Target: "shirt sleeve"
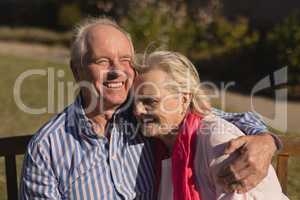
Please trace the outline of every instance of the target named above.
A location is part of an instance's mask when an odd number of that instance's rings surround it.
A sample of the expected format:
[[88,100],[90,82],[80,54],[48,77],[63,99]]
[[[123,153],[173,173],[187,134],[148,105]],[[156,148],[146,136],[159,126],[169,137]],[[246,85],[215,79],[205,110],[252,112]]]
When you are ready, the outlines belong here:
[[[226,193],[222,184],[218,180],[218,172],[226,165],[237,157],[238,155],[234,153],[230,155],[224,155],[223,152],[227,142],[244,134],[237,128],[231,124],[222,119],[218,118],[208,122],[209,127],[213,127],[205,130],[205,134],[200,134],[202,139],[197,147],[196,156],[202,159],[196,164],[200,170],[203,175],[199,177],[200,181],[207,177],[208,184],[204,185],[205,187],[201,190],[201,194],[204,194],[208,191],[212,191],[213,195],[210,196],[210,199],[227,200],[263,200],[267,199],[278,200],[285,200],[289,199],[282,193],[281,187],[277,178],[275,171],[271,165],[270,165],[267,176],[254,188],[247,192],[248,193],[239,194],[236,192]],[[203,163],[206,165],[203,168]]]
[[212,111],[215,115],[220,117],[233,124],[239,128],[244,134],[249,135],[253,135],[268,131],[267,127],[260,117],[252,112],[234,113],[230,113],[219,110],[214,108]]
[[51,167],[49,155],[50,151],[46,148],[39,144],[30,143],[28,147],[27,153],[25,155],[23,165],[22,173],[20,181],[20,196],[19,194],[21,200],[53,199],[57,200],[61,198],[58,188],[58,184]]

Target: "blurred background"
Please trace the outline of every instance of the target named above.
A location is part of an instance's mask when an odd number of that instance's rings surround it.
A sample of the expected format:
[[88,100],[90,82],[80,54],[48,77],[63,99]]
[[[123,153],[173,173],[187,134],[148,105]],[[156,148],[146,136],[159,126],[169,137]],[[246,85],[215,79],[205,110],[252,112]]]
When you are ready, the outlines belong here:
[[[270,77],[271,86],[258,92],[252,100],[256,111],[267,118],[273,118],[276,113],[275,108],[279,98],[275,98],[276,90],[282,88],[287,89],[288,93],[287,114],[287,130],[280,130],[269,124],[271,130],[280,134],[299,135],[300,129],[300,1],[296,0],[242,0],[159,0],[30,0],[0,0],[0,113],[0,138],[32,134],[55,114],[61,111],[64,107],[73,101],[67,97],[68,83],[72,83],[73,79],[69,66],[69,49],[72,38],[72,31],[75,25],[87,17],[105,15],[114,19],[131,34],[137,53],[143,53],[147,50],[153,50],[161,48],[178,51],[184,54],[193,61],[199,72],[202,81],[212,81],[221,90],[225,84],[234,83],[224,95],[211,99],[215,106],[227,111],[239,112],[251,110],[251,102],[250,95],[253,87],[261,80],[266,77]],[[28,77],[21,86],[21,98],[24,104],[33,108],[48,107],[48,112],[41,114],[28,114],[18,107],[14,98],[14,89],[17,78],[29,69],[38,69],[53,73],[54,86],[53,91],[52,107],[49,111],[49,93],[48,76],[37,75]],[[289,179],[288,194],[291,199],[300,199],[300,159],[289,159]],[[274,84],[274,72],[288,65],[287,82],[279,87]],[[0,199],[6,199],[5,177],[2,157],[0,160]],[[22,162],[22,156],[18,156],[18,171]]]

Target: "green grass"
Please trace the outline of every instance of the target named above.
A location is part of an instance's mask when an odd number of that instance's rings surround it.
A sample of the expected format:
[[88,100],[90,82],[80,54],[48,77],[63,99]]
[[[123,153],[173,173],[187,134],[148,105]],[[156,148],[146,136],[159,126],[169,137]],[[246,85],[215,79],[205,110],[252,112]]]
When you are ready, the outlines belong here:
[[[56,73],[60,69],[65,72],[65,77],[61,78],[56,77],[54,90],[56,94],[55,97],[55,112],[58,113],[62,108],[68,104],[67,102],[63,103],[59,103],[57,100],[57,83],[58,81],[66,83],[73,80],[71,73],[68,66],[60,63],[49,62],[38,58],[34,59],[23,58],[12,56],[6,56],[0,55],[0,72],[1,76],[0,83],[1,87],[0,94],[1,110],[0,121],[2,122],[0,128],[0,137],[7,137],[11,136],[32,134],[46,122],[54,113],[36,115],[23,112],[16,104],[13,97],[13,90],[16,79],[24,72],[31,69],[47,70],[49,68],[53,68]],[[22,87],[21,97],[26,105],[36,108],[47,106],[47,93],[48,91],[47,76],[34,75],[26,79]],[[296,200],[300,199],[300,195],[299,191],[300,185],[300,158],[291,158],[289,161],[289,172],[288,176],[289,182],[288,189],[288,193],[291,200]],[[6,199],[6,194],[4,169],[4,162],[3,158],[0,158],[0,200]],[[22,163],[22,156],[18,156],[17,159],[18,175],[20,171]]]
[[300,198],[300,191],[299,193],[300,185],[300,158],[291,157],[289,160],[288,177],[288,192],[289,198],[295,200],[299,200]]
[[[56,74],[59,69],[64,70],[65,74],[65,78],[58,79],[56,75],[54,87],[55,112],[59,112],[63,106],[67,104],[62,105],[57,102],[58,90],[57,83],[59,79],[61,81],[66,80],[72,80],[71,73],[67,65],[39,60],[21,58],[10,56],[0,56],[0,71],[1,77],[0,82],[1,88],[0,92],[1,112],[0,118],[2,125],[0,128],[0,137],[28,134],[35,132],[53,113],[35,114],[26,113],[20,109],[14,99],[13,90],[17,79],[21,74],[30,70],[44,70],[46,73],[48,69],[53,70]],[[47,107],[48,101],[47,103],[48,90],[47,75],[31,75],[22,82],[21,89],[21,99],[24,104],[32,108],[36,108]]]
[[[288,163],[288,185],[287,190],[288,196],[290,200],[299,200],[300,198],[299,190],[300,184],[300,157],[290,157]],[[274,167],[274,169],[276,165],[276,161],[274,157],[272,164]]]
[[[300,198],[300,191],[299,193],[300,185],[300,157],[290,157],[288,161],[288,185],[287,189],[288,197],[292,200],[299,200]],[[292,138],[293,137],[298,137],[300,136],[299,133],[284,133],[274,129],[270,128],[269,129],[269,130],[276,134],[281,135],[287,136]],[[275,163],[274,161],[273,164]]]
[[68,46],[70,43],[72,37],[72,33],[70,32],[65,32],[61,33],[43,29],[39,28],[27,27],[20,27],[16,28],[6,27],[1,26],[0,29],[0,40],[7,41],[11,41],[26,42],[43,44],[50,45],[61,45]]
[[[0,94],[0,100],[1,104],[0,111],[1,111],[0,118],[1,123],[0,130],[0,138],[21,135],[25,135],[32,134],[38,130],[52,115],[59,112],[62,108],[68,104],[67,102],[63,103],[59,103],[57,99],[58,95],[57,96],[58,91],[57,82],[64,80],[65,86],[68,80],[69,82],[73,80],[68,66],[58,63],[49,62],[44,60],[23,58],[12,56],[8,56],[0,55],[0,72],[1,76],[0,83],[1,87]],[[55,83],[54,87],[55,95],[55,112],[40,114],[32,114],[22,111],[14,100],[13,90],[15,82],[20,75],[26,71],[35,69],[44,70],[48,70],[48,68],[53,69],[56,74],[59,69],[65,72],[65,78],[59,78],[55,75]],[[48,87],[47,76],[33,75],[24,80],[21,89],[21,98],[24,104],[33,108],[47,107],[47,97]],[[5,167],[3,158],[0,158],[0,200],[6,199],[5,172],[4,174]],[[18,174],[20,174],[23,156],[17,156],[17,164]]]

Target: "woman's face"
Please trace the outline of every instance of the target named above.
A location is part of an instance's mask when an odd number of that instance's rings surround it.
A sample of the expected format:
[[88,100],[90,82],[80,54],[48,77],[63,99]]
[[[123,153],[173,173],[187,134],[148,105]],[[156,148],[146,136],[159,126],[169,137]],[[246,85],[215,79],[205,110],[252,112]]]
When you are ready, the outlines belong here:
[[184,117],[186,112],[185,99],[183,95],[179,93],[170,92],[166,87],[171,85],[175,85],[170,76],[166,72],[156,69],[147,72],[137,77],[134,84],[135,100],[134,109],[134,113],[138,121],[143,134],[150,137],[158,137],[171,134],[176,134],[179,126]]

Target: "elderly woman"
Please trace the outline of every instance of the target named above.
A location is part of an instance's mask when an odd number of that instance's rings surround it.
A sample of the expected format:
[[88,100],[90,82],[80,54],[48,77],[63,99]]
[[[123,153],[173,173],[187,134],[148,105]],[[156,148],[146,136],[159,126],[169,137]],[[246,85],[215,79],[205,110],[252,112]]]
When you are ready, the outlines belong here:
[[139,75],[134,84],[135,98],[134,112],[141,126],[142,133],[146,136],[160,139],[166,148],[168,155],[164,160],[165,152],[160,144],[156,142],[155,152],[156,150],[155,158],[157,162],[158,198],[163,200],[172,199],[184,200],[187,199],[193,200],[236,199],[259,199],[263,200],[268,199],[288,199],[282,192],[281,188],[273,168],[270,166],[267,175],[262,182],[253,189],[245,193],[241,194],[236,191],[226,193],[223,184],[219,182],[217,175],[218,171],[228,162],[237,157],[236,153],[229,155],[222,155],[227,142],[244,134],[238,128],[226,121],[212,114],[209,102],[203,91],[200,87],[200,80],[197,72],[193,64],[185,57],[179,53],[164,51],[157,51],[145,57],[143,65],[138,65],[137,68]]

